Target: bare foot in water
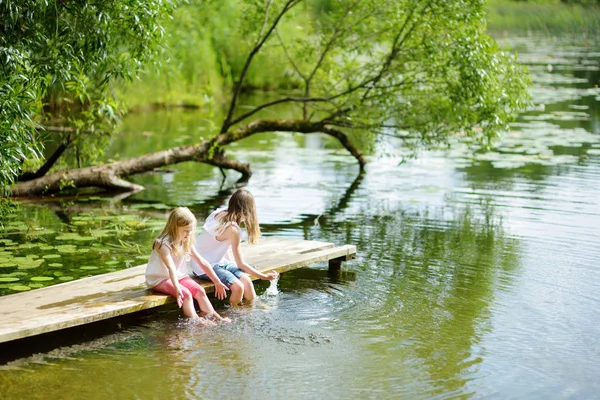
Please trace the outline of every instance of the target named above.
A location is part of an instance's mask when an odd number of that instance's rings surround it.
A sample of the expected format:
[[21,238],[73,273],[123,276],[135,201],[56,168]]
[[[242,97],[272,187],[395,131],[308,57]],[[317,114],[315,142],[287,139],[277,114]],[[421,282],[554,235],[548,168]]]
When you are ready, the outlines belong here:
[[223,317],[219,315],[219,314],[215,312],[216,313],[209,313],[203,316],[206,318],[206,319],[212,322],[212,321],[219,322],[223,322],[230,323],[231,321],[231,319],[227,317]]
[[199,325],[206,326],[216,326],[216,322],[210,319],[198,316],[190,319],[195,323]]

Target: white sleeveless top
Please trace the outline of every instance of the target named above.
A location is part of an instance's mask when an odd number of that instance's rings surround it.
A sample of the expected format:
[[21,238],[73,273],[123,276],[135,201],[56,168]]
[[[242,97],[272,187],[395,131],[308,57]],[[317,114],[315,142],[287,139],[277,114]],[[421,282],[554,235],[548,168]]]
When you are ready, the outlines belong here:
[[[145,273],[146,285],[151,288],[157,285],[165,279],[170,279],[168,269],[156,249],[153,249],[150,256]],[[160,244],[167,247],[170,251],[176,268],[176,276],[178,280],[188,276],[188,264],[190,257],[188,254],[183,254],[179,257],[175,256],[172,250],[173,246],[166,237],[161,240],[157,240],[156,248]]]
[[[203,226],[203,230],[196,239],[195,247],[199,254],[212,266],[219,263],[223,260],[231,245],[231,240],[219,241],[215,238],[223,232],[221,231],[217,232],[219,225],[219,219],[215,218],[216,214],[217,214],[228,209],[221,207],[210,214]],[[205,274],[204,272],[198,264],[192,259],[191,263],[191,267],[194,272],[199,275]],[[224,226],[233,225],[239,228],[238,224],[232,221]]]

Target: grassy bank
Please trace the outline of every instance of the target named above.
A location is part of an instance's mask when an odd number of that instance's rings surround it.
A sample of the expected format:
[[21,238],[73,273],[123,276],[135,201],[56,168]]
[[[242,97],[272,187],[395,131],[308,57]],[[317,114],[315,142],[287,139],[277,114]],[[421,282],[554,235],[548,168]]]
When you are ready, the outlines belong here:
[[[243,32],[237,23],[243,16],[243,3],[235,0],[225,0],[216,2],[189,1],[179,6],[172,16],[172,20],[165,28],[165,39],[161,54],[156,58],[154,64],[147,68],[136,81],[121,86],[116,89],[120,99],[131,109],[154,107],[202,107],[214,101],[222,101],[242,69],[249,51],[250,42],[249,38],[257,32]],[[259,53],[255,58],[246,78],[246,89],[258,89],[263,90],[291,88],[298,84],[290,79],[288,71],[272,66],[285,62],[285,54],[271,51],[268,58]],[[294,23],[282,24],[281,29],[287,30],[286,34],[297,32],[298,36],[302,33],[298,26],[305,22],[297,19]]]
[[526,32],[531,31],[538,33],[555,34],[575,34],[600,35],[600,7],[585,7],[575,4],[565,4],[557,0],[524,1],[504,0],[488,0],[488,30],[493,31]]

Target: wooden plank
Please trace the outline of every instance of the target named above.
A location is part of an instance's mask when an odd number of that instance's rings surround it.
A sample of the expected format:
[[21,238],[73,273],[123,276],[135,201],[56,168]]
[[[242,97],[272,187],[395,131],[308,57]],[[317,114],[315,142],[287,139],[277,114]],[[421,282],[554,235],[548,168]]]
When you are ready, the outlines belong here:
[[[144,282],[145,264],[131,268],[16,294],[0,297],[0,343],[28,337],[98,321],[164,305],[175,301],[172,297],[160,294],[147,289]],[[348,245],[336,247],[331,243],[298,240],[282,238],[267,238],[255,245],[244,245],[244,251],[248,262],[265,272],[273,270],[283,272],[302,267],[315,263],[343,257],[349,258],[356,253],[356,246]],[[214,292],[214,285],[210,282],[200,281],[207,292]]]
[[310,241],[302,241],[290,239],[278,238],[273,239],[271,238],[266,238],[256,245],[245,244],[243,250],[245,257],[252,259],[252,262],[258,262],[263,255],[267,256],[275,254],[283,254],[308,252],[328,248],[334,247],[333,243]]

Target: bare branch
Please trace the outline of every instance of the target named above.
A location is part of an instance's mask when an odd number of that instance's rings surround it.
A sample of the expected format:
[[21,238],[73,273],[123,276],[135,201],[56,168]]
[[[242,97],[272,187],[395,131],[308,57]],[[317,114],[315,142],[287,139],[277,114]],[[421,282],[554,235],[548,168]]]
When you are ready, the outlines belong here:
[[273,0],[268,0],[265,11],[265,14],[263,24],[259,33],[257,36],[257,39],[254,46],[256,47],[260,41],[265,29],[268,22],[269,11],[272,1]]
[[280,43],[283,49],[285,55],[288,60],[298,75],[305,81],[307,80],[306,78],[289,54],[285,45],[277,29],[276,28],[275,32]]
[[72,142],[69,136],[65,141],[61,143],[53,153],[39,169],[35,172],[26,172],[19,176],[18,181],[27,181],[35,179],[44,176],[52,167],[67,149]]

